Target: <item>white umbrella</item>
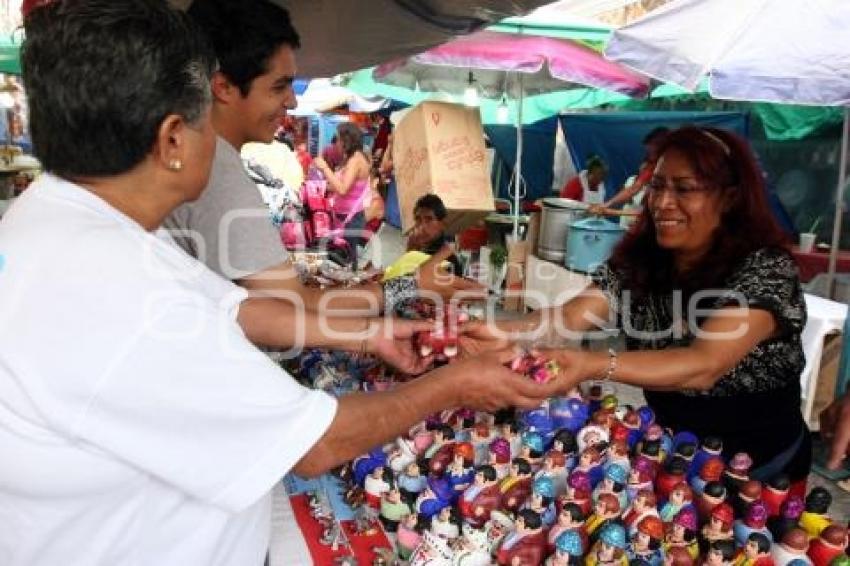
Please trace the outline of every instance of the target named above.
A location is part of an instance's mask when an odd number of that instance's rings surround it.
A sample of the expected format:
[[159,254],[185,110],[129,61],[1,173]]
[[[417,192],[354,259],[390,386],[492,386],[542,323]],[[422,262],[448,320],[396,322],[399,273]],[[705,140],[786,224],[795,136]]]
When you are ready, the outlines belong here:
[[671,82],[693,91],[704,77],[708,79],[709,91],[714,98],[800,104],[845,106],[845,120],[829,272],[831,291],[837,257],[847,163],[848,109],[850,102],[850,34],[847,27],[850,20],[850,0],[678,0],[651,12],[645,17],[614,32],[604,53],[609,58],[666,82]]

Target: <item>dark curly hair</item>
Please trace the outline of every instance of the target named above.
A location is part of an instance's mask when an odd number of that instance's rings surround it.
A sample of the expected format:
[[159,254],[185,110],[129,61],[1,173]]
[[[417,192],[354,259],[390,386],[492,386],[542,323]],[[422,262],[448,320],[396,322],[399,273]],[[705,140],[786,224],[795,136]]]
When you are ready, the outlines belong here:
[[701,262],[685,274],[678,274],[674,266],[673,254],[657,244],[655,227],[649,205],[645,207],[638,220],[613,252],[609,264],[622,278],[624,287],[638,297],[653,292],[669,292],[680,288],[686,297],[701,289],[722,286],[734,269],[751,253],[762,248],[787,249],[787,237],[773,217],[768,204],[762,172],[746,140],[731,132],[722,129],[687,126],[667,133],[660,142],[658,155],[662,155],[668,151],[677,151],[688,160],[700,182],[712,190],[722,192],[723,208],[720,224],[714,234],[711,245]]
[[288,11],[280,6],[267,0],[194,0],[187,12],[204,30],[213,46],[220,66],[219,70],[247,97],[254,79],[267,72],[269,61],[282,45],[297,50],[300,46],[300,38],[293,26]]

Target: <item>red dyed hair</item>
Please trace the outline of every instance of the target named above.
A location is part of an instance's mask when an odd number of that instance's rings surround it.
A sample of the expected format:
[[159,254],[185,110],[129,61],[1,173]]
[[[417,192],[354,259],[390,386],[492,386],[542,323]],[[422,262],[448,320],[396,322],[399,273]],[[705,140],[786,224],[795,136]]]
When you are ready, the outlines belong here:
[[722,129],[687,126],[668,133],[659,144],[659,155],[672,151],[678,152],[688,160],[698,181],[707,188],[721,193],[723,210],[719,226],[713,237],[712,245],[699,264],[686,274],[679,276],[675,273],[672,253],[658,246],[650,207],[646,206],[636,223],[615,249],[609,265],[623,277],[623,289],[629,289],[634,295],[644,295],[652,291],[670,291],[681,288],[688,295],[705,288],[720,287],[737,266],[751,253],[762,248],[788,248],[787,238],[770,211],[761,169],[747,141],[734,133]]
[[22,4],[21,10],[23,18],[26,19],[29,14],[32,10],[41,6],[46,5],[59,0],[25,0]]

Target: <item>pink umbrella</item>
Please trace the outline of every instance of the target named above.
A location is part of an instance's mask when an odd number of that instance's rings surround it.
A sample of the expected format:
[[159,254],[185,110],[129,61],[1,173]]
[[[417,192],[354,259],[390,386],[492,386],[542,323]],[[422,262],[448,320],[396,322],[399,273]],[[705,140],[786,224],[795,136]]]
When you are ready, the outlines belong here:
[[[568,90],[577,86],[603,88],[635,97],[645,96],[649,89],[649,79],[605,58],[599,53],[579,43],[567,39],[484,31],[455,39],[440,46],[409,58],[386,63],[375,68],[372,78],[377,82],[423,91],[457,93],[469,85],[470,78],[482,97],[497,101],[505,96],[513,99],[564,90]],[[523,74],[521,88],[518,80],[509,80],[509,73]],[[469,72],[458,72],[460,68]]]

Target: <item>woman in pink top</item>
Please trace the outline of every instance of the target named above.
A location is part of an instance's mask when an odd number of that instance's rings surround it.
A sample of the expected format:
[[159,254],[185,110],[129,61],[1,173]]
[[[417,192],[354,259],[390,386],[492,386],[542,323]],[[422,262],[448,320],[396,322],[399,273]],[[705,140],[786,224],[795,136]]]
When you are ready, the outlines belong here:
[[352,247],[352,251],[356,251],[356,245],[364,243],[365,209],[368,204],[370,193],[369,177],[370,173],[370,163],[363,150],[363,143],[361,131],[355,124],[344,122],[337,127],[337,144],[343,155],[343,166],[335,173],[322,157],[317,157],[314,162],[326,177],[329,189],[335,194],[334,211],[338,226],[344,224],[346,239]]

